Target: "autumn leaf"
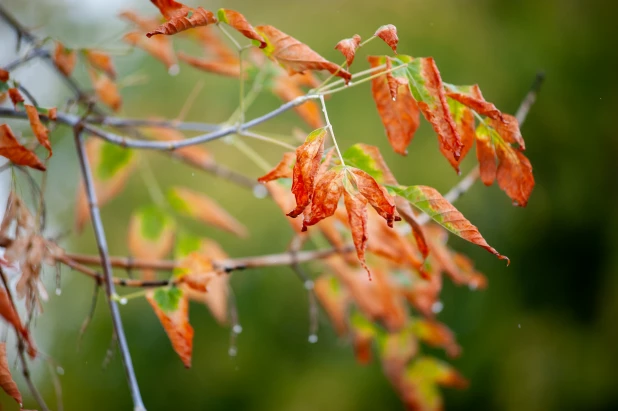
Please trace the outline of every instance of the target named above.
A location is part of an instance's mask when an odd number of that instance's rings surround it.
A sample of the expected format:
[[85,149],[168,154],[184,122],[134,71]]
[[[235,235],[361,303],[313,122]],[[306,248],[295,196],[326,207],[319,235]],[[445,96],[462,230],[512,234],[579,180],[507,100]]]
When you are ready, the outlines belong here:
[[503,114],[501,119],[491,119],[490,123],[505,142],[510,143],[517,143],[523,152],[525,149],[525,143],[522,136],[517,118],[511,115],[507,114]]
[[514,202],[514,205],[525,207],[535,184],[530,161],[520,152],[514,149],[509,144],[498,144],[496,147],[496,152],[499,160],[499,164],[497,170],[497,178],[498,184]]
[[[292,76],[284,75],[277,76],[273,82],[272,92],[283,101],[288,102],[293,100],[306,94],[300,87],[299,80],[304,77],[300,75]],[[313,128],[319,128],[324,127],[324,123],[321,110],[318,104],[314,100],[309,100],[299,105],[294,108],[294,109],[307,124]]]
[[40,144],[44,146],[48,150],[49,156],[47,157],[51,157],[52,153],[51,145],[49,139],[49,130],[41,123],[38,112],[36,107],[26,104],[25,109],[28,116],[31,127],[36,137]]
[[173,287],[168,289],[161,288],[151,291],[146,294],[146,298],[153,308],[169,338],[174,349],[181,359],[186,368],[191,368],[191,362],[194,330],[189,322],[189,316],[188,312],[189,306],[187,298],[179,288]]
[[231,63],[213,60],[206,58],[200,58],[191,56],[180,51],[177,55],[180,60],[200,70],[207,72],[236,78],[240,77],[240,67],[237,62]]
[[462,142],[462,146],[459,159],[455,159],[453,152],[445,149],[441,144],[440,150],[454,168],[459,172],[459,167],[461,163],[474,144],[476,139],[475,126],[475,120],[473,111],[465,105],[449,97],[448,96],[447,100],[450,113],[455,123]]
[[123,38],[124,41],[133,46],[141,48],[155,58],[164,63],[170,74],[176,74],[178,71],[178,66],[175,53],[170,39],[164,36],[158,36],[149,40],[145,38],[140,32],[131,32],[126,34]]
[[[112,199],[121,192],[136,163],[136,157],[134,151],[109,143],[105,142],[98,138],[94,137],[86,140],[85,149],[92,170],[94,182],[94,188],[97,199],[98,206],[101,207]],[[89,220],[90,214],[88,202],[83,183],[80,183],[77,193],[76,210],[76,231],[81,232],[85,223]]]
[[26,343],[29,354],[31,358],[35,357],[37,353],[34,343],[31,338],[28,328],[23,325],[15,308],[5,288],[0,288],[0,314],[4,320],[10,324]]
[[135,25],[138,26],[141,31],[146,32],[151,31],[157,28],[160,24],[159,25],[160,20],[157,18],[143,17],[132,11],[123,11],[119,16],[131,22]]
[[[376,105],[390,143],[394,150],[398,153],[403,155],[407,154],[407,146],[410,144],[419,125],[419,109],[417,104],[413,97],[407,84],[397,84],[396,93],[396,98],[392,97],[388,79],[384,76],[380,76],[372,79],[372,95]],[[368,59],[372,68],[382,65],[387,60],[383,57],[369,56]]]
[[210,56],[214,60],[233,65],[239,65],[239,59],[237,51],[231,49],[231,48],[221,37],[220,30],[216,30],[213,26],[201,26],[185,33],[197,40],[197,41],[202,47],[206,55]]
[[0,155],[8,159],[13,163],[17,165],[27,166],[44,172],[46,169],[45,165],[41,162],[35,154],[19,143],[11,128],[6,124],[0,124]]
[[446,85],[447,97],[451,98],[468,107],[481,115],[483,115],[495,120],[504,121],[503,114],[498,110],[494,104],[487,102],[484,98],[478,85],[468,86],[460,86]]
[[340,165],[329,170],[320,178],[315,187],[312,199],[310,212],[306,214],[303,223],[303,231],[306,231],[307,227],[316,224],[325,218],[332,216],[335,212],[337,208],[339,200],[344,191],[344,185],[343,176],[346,169]]
[[361,43],[361,39],[360,35],[356,34],[351,38],[344,39],[337,43],[335,49],[341,52],[344,56],[346,60],[346,64],[349,69],[354,60],[356,51],[359,47]]
[[380,186],[371,175],[362,170],[356,168],[348,167],[349,171],[353,177],[352,184],[355,185],[360,194],[367,199],[368,203],[376,210],[381,217],[385,219],[389,227],[392,227],[394,221],[398,221],[401,219],[395,215],[395,205],[394,200],[384,187]]
[[372,356],[372,344],[376,334],[376,327],[358,311],[354,311],[350,318],[350,325],[352,332],[355,355],[357,362],[364,365],[370,363]]
[[91,66],[106,73],[107,76],[114,80],[116,77],[116,71],[111,58],[107,53],[101,51],[95,50],[86,50],[85,55],[88,61]]
[[293,176],[292,193],[294,193],[296,200],[296,205],[295,209],[288,213],[288,216],[295,218],[302,213],[309,204],[313,195],[315,180],[317,174],[324,149],[324,142],[327,132],[325,128],[321,128],[314,131],[308,135],[305,141],[296,151],[296,162],[293,169]]
[[224,209],[212,199],[204,194],[182,187],[173,187],[168,193],[168,199],[173,208],[180,214],[196,219],[234,234],[242,238],[248,237],[248,232],[245,226],[239,222]]
[[496,178],[497,171],[496,154],[492,137],[490,133],[490,129],[483,124],[480,124],[476,131],[477,151],[477,157],[479,165],[481,181],[487,186],[492,185]]
[[7,357],[6,344],[5,342],[0,342],[0,387],[11,397],[22,407],[23,399],[22,401],[22,396],[17,385],[13,379],[10,370]]
[[102,103],[110,107],[114,111],[118,112],[122,104],[122,98],[119,93],[117,85],[108,77],[106,75],[102,75],[91,69],[88,70],[93,87],[98,98]]
[[450,358],[458,357],[461,353],[461,347],[457,344],[453,332],[445,325],[434,320],[428,320],[420,319],[414,321],[413,326],[414,334],[420,338],[424,342],[433,347],[444,348]]
[[348,329],[346,316],[347,316],[346,310],[348,302],[348,296],[346,291],[342,284],[334,276],[328,275],[322,275],[315,280],[314,287],[316,296],[327,313],[338,335],[342,336],[346,334]]
[[417,354],[419,350],[419,345],[418,340],[413,332],[412,327],[408,326],[397,332],[385,333],[378,338],[378,344],[382,366],[385,374],[389,380],[396,384],[401,375],[404,371],[406,366]]
[[13,87],[13,88],[8,89],[8,94],[12,103],[16,110],[21,109],[23,109],[25,99],[24,98],[21,94],[17,88]]
[[302,73],[307,70],[327,70],[332,74],[341,77],[347,82],[351,79],[351,74],[334,63],[328,61],[303,43],[271,26],[259,26],[255,28],[267,42],[267,46],[263,50],[266,55],[277,62],[287,70],[289,74]]
[[406,71],[411,92],[424,116],[431,124],[438,136],[439,142],[444,151],[452,152],[455,160],[459,160],[463,144],[455,123],[451,115],[446,98],[446,93],[437,67],[432,57],[422,58],[414,58],[407,56],[399,55],[397,65],[400,62],[407,64]]
[[[0,83],[7,83],[10,77],[10,73],[7,71],[3,69],[0,69]],[[0,90],[1,91],[6,91],[4,90]],[[5,86],[4,84],[3,86]]]
[[149,38],[157,34],[168,35],[172,35],[192,28],[216,23],[217,21],[213,13],[200,7],[195,8],[191,8],[173,0],[150,0],[154,5],[158,7],[161,13],[168,21],[145,35]]
[[[169,254],[173,246],[175,230],[175,225],[174,220],[156,206],[149,206],[136,210],[132,215],[129,223],[128,236],[128,246],[132,256],[139,259],[150,260],[158,260],[163,258]],[[143,279],[154,280],[156,272],[153,270],[143,270]]]
[[397,49],[398,39],[397,30],[395,26],[391,24],[387,24],[389,25],[384,25],[379,28],[373,35],[380,38],[397,54]]
[[436,190],[430,187],[424,186],[395,187],[391,186],[390,189],[396,194],[406,199],[414,206],[425,213],[440,225],[456,235],[487,250],[501,259],[509,261],[507,257],[500,254],[493,248],[489,246],[476,227],[469,222],[463,215]]
[[275,167],[275,168],[262,177],[258,178],[258,182],[264,183],[278,179],[283,178],[292,178],[292,169],[296,160],[296,154],[291,152],[287,152],[283,154],[283,158]]
[[246,19],[241,13],[233,10],[222,8],[218,10],[218,20],[229,25],[249,39],[257,41],[260,45],[259,47],[263,49],[267,46],[267,44],[262,37]]
[[70,49],[66,49],[60,42],[56,42],[56,46],[53,58],[53,60],[57,68],[66,76],[70,76],[73,71],[77,61],[77,55],[75,51]]
[[6,98],[9,87],[8,82],[10,77],[10,73],[7,71],[0,68],[0,103],[2,103]]

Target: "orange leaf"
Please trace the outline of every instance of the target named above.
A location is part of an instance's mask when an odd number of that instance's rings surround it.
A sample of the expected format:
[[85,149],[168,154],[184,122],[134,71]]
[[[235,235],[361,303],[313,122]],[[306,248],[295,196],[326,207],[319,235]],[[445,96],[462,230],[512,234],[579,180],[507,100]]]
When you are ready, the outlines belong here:
[[371,206],[377,211],[379,215],[385,219],[389,227],[393,227],[393,221],[400,221],[399,217],[395,215],[395,205],[394,198],[381,186],[377,183],[373,177],[364,171],[356,168],[349,167],[348,169],[354,177],[356,186],[361,195],[365,197]]
[[151,0],[154,5],[158,7],[161,13],[168,21],[145,35],[149,38],[157,34],[172,35],[195,27],[204,26],[218,22],[213,13],[200,7],[194,8],[188,7],[181,3],[176,2],[172,0]]
[[217,61],[209,59],[193,57],[180,51],[177,55],[180,60],[185,62],[196,68],[206,72],[208,72],[236,78],[240,77],[240,65],[236,62],[230,63],[223,61]]
[[169,338],[175,351],[180,357],[186,368],[191,368],[191,362],[194,330],[189,322],[189,316],[188,312],[189,306],[187,297],[179,290],[181,294],[174,310],[167,311],[160,307],[160,303],[156,299],[155,291],[150,291],[146,294],[146,298],[153,308]]
[[498,119],[493,119],[489,122],[496,130],[501,137],[508,143],[516,143],[520,146],[521,150],[525,150],[525,143],[521,134],[518,120],[514,116],[507,114],[503,114],[502,120]]
[[259,33],[257,33],[253,26],[249,24],[245,17],[240,13],[236,11],[222,8],[218,12],[218,17],[220,21],[225,23],[229,25],[235,29],[243,35],[249,39],[255,40],[260,43],[260,48],[266,48],[267,44]]
[[36,349],[30,335],[29,331],[22,323],[17,312],[12,303],[7,292],[4,288],[0,288],[0,314],[4,319],[6,321],[15,328],[16,332],[24,339],[28,347],[28,353],[33,359],[36,355]]
[[8,91],[9,96],[16,110],[17,108],[18,110],[18,105],[19,105],[25,101],[25,100],[17,88],[10,88]]
[[[134,212],[131,216],[128,232],[128,246],[132,257],[147,260],[158,260],[164,258],[171,250],[173,246],[175,227],[173,221],[164,213],[160,211],[155,207],[147,207]],[[155,278],[155,270],[144,270],[143,275],[144,279],[151,280]]]
[[77,61],[77,56],[75,51],[73,50],[66,49],[60,42],[56,42],[56,46],[53,60],[55,64],[62,73],[67,76],[71,75],[73,71]]
[[342,39],[335,47],[335,49],[341,52],[344,56],[346,60],[347,67],[349,68],[353,62],[355,57],[355,53],[361,43],[361,39],[360,35],[356,34],[352,38]]
[[344,192],[344,202],[348,216],[353,240],[357,253],[358,258],[362,266],[367,272],[371,280],[371,273],[365,261],[365,251],[367,247],[367,221],[368,221],[366,205],[367,205],[367,199],[359,193],[352,195],[346,189]]
[[306,231],[307,227],[316,224],[323,219],[332,216],[335,212],[337,208],[339,200],[344,190],[343,183],[343,175],[344,171],[343,167],[335,167],[324,174],[319,180],[315,186],[312,199],[310,212],[304,218],[302,231]]
[[186,32],[196,38],[202,46],[205,52],[216,60],[219,61],[230,64],[239,65],[238,53],[232,50],[219,34],[220,30],[215,30],[214,26],[202,26],[188,32]]
[[498,184],[514,202],[515,205],[525,207],[535,184],[530,161],[520,152],[514,149],[508,144],[496,144],[496,150],[499,161],[499,165],[497,169],[497,176]]
[[214,226],[234,234],[245,239],[248,235],[246,227],[238,221],[223,208],[208,196],[183,187],[174,187],[170,192],[168,197],[174,208],[180,213],[197,219],[203,222]]
[[5,342],[0,342],[0,387],[19,404],[20,407],[22,407],[22,396],[14,380],[13,380],[8,362]]
[[396,54],[397,52],[397,47],[398,41],[397,30],[395,26],[391,24],[389,24],[380,27],[375,33],[374,36],[381,38]]
[[1,69],[0,70],[0,82],[7,83],[10,77],[10,76],[9,72],[5,70]]
[[[265,185],[269,193],[279,208],[286,214],[289,210],[294,207],[295,203],[294,197],[290,191],[276,181],[266,182]],[[286,218],[296,233],[302,233],[303,221],[299,219],[294,219]]]
[[91,69],[88,69],[93,87],[98,98],[102,103],[110,107],[114,111],[119,111],[122,103],[122,98],[119,93],[117,86],[109,77],[102,75]]
[[445,325],[433,320],[417,320],[414,325],[415,333],[419,338],[432,347],[444,348],[450,358],[458,357],[461,353],[461,347],[457,344],[453,332]]
[[[442,145],[440,145],[440,150],[454,168],[459,172],[459,166],[473,145],[476,139],[474,115],[472,110],[465,106],[458,103],[452,104],[449,101],[449,107],[451,110],[452,117],[456,125],[458,134],[461,138],[462,146],[459,159],[455,159],[453,151],[448,150]],[[456,106],[456,111],[453,111],[452,106]]]
[[[276,78],[273,85],[272,92],[285,102],[291,101],[298,97],[305,95],[306,93],[300,88],[298,80],[304,77],[299,75],[291,77],[284,75]],[[309,100],[302,104],[295,107],[294,109],[309,126],[313,128],[320,128],[324,126],[321,109],[315,101]]]
[[0,124],[0,156],[6,157],[15,164],[30,167],[44,172],[46,168],[44,165],[33,152],[29,150],[18,142],[16,137],[10,128],[7,124]]
[[497,171],[496,156],[494,145],[489,134],[476,132],[477,152],[477,157],[479,164],[481,181],[487,186],[491,186],[496,178]]
[[151,31],[155,29],[159,26],[159,20],[155,18],[145,18],[140,16],[132,11],[124,11],[118,15],[130,21],[139,27],[141,31],[146,32]]
[[212,259],[198,252],[191,253],[180,261],[177,268],[180,283],[187,285],[189,289],[203,293],[207,291],[212,280],[219,275],[215,270],[212,264]]
[[304,142],[296,151],[296,163],[293,170],[293,176],[292,193],[294,193],[296,200],[296,208],[287,214],[294,218],[301,214],[310,203],[314,187],[316,174],[317,174],[324,149],[324,142],[327,131],[324,129],[318,129],[309,134]]
[[[407,84],[397,84],[397,89],[396,99],[392,97],[388,79],[384,76],[380,76],[372,79],[372,95],[375,102],[390,143],[394,150],[398,153],[403,155],[407,154],[407,147],[413,138],[416,131],[420,123],[418,106],[411,93]],[[382,64],[383,59],[379,57],[371,56],[368,59],[372,67],[376,67]]]
[[296,154],[291,152],[287,152],[283,154],[283,158],[279,164],[272,170],[265,175],[257,179],[259,182],[264,183],[274,180],[282,178],[292,178],[292,168],[296,159]]
[[86,50],[85,54],[88,61],[92,66],[98,69],[103,71],[112,79],[116,79],[116,73],[111,57],[106,53],[101,51],[93,50]]
[[473,85],[466,91],[451,87],[447,87],[447,96],[461,103],[475,111],[480,115],[484,115],[493,119],[501,121],[503,120],[503,114],[495,106],[495,105],[486,101],[483,96],[478,85]]
[[347,311],[346,313],[349,298],[345,289],[335,278],[329,275],[322,275],[315,280],[314,288],[316,296],[329,316],[338,335],[342,336],[346,334],[348,328],[346,319]]
[[33,105],[25,105],[26,112],[28,116],[31,127],[40,144],[44,146],[48,151],[50,158],[52,154],[52,150],[51,145],[49,139],[49,130],[41,123],[37,109]]
[[307,70],[327,70],[332,74],[341,77],[347,82],[351,79],[351,74],[334,63],[328,61],[314,51],[308,46],[272,26],[258,26],[256,29],[266,40],[268,44],[264,51],[268,56],[286,68],[289,74],[302,73]]
[[175,74],[178,70],[177,60],[174,52],[172,44],[169,38],[162,36],[158,36],[149,40],[143,37],[142,33],[136,32],[132,32],[126,34],[122,39],[129,44],[142,49],[157,59],[164,63],[170,74]]

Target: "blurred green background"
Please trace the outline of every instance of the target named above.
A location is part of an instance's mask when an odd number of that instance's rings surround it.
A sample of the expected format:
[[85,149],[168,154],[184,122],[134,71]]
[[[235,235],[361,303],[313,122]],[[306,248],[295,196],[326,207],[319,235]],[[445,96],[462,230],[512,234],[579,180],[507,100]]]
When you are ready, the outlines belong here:
[[[527,208],[514,208],[498,187],[487,188],[478,183],[456,205],[480,229],[489,243],[512,259],[509,268],[489,254],[453,237],[451,245],[470,254],[489,280],[489,289],[477,293],[445,282],[441,319],[456,333],[464,355],[452,362],[472,383],[467,391],[445,391],[447,410],[618,410],[618,229],[618,140],[615,134],[618,97],[615,6],[607,2],[575,0],[514,1],[482,0],[397,0],[231,1],[186,2],[213,10],[221,6],[242,11],[253,24],[271,24],[305,42],[328,59],[342,60],[333,47],[339,40],[357,33],[368,38],[380,24],[394,23],[399,29],[400,53],[435,57],[444,80],[456,84],[479,83],[486,98],[507,112],[514,112],[540,69],[548,77],[523,129],[537,184]],[[403,408],[376,361],[367,367],[356,364],[349,344],[338,340],[322,312],[318,344],[308,344],[307,293],[289,268],[236,272],[231,278],[243,331],[238,340],[238,357],[228,357],[229,330],[216,324],[205,307],[191,306],[191,321],[195,329],[193,368],[185,371],[148,304],[140,299],[121,308],[141,390],[149,410],[201,409],[216,410],[390,410]],[[192,89],[202,80],[205,85],[186,120],[223,122],[237,105],[237,81],[206,75],[183,64],[179,77],[169,77],[160,63],[138,51],[130,55],[119,40],[128,27],[114,16],[130,6],[154,16],[157,10],[145,0],[115,1],[2,0],[3,4],[38,35],[54,37],[70,47],[100,47],[114,52],[121,78],[130,84],[145,77],[147,82],[125,86],[123,116],[176,116]],[[37,322],[36,338],[42,351],[55,358],[64,370],[61,380],[65,410],[131,409],[130,396],[118,354],[104,370],[101,365],[110,342],[111,326],[106,305],[101,297],[94,320],[77,351],[77,334],[91,302],[93,282],[63,269],[61,297],[53,294]],[[459,180],[439,152],[434,134],[425,122],[404,159],[389,148],[367,84],[333,96],[327,107],[339,141],[345,147],[359,141],[379,145],[401,183],[430,185],[444,192]],[[249,227],[252,236],[245,242],[209,227],[192,227],[196,232],[218,240],[232,257],[278,252],[286,247],[293,233],[274,203],[254,197],[251,192],[179,164],[153,152],[148,157],[163,187],[178,184],[200,189],[216,199]],[[69,131],[60,127],[51,137],[56,150],[50,164],[47,199],[52,223],[50,234],[60,233],[73,225],[73,199],[79,174]],[[136,172],[125,191],[102,210],[112,254],[126,255],[126,224],[133,208],[150,202],[143,181]],[[16,76],[25,83],[39,81],[42,104],[56,105],[69,94],[44,66],[34,63]],[[256,178],[262,172],[232,147],[220,141],[207,146],[220,162]],[[56,409],[53,385],[45,365],[36,368],[36,380],[51,407]],[[294,113],[288,113],[260,130],[285,133],[302,123]],[[71,235],[67,249],[96,253],[90,227],[80,236]],[[15,38],[1,21],[3,52],[0,65],[8,63]],[[250,109],[249,118],[277,107],[277,99],[265,95]],[[374,41],[357,59],[355,71],[368,66],[363,55],[387,53],[386,45]],[[282,156],[278,148],[248,142],[273,164]],[[4,393],[0,400],[7,410],[16,408]],[[473,155],[464,164],[464,172],[473,166]],[[85,72],[78,70],[78,77],[88,85]],[[24,394],[27,390],[20,376],[16,376]],[[26,394],[27,409],[36,405]]]

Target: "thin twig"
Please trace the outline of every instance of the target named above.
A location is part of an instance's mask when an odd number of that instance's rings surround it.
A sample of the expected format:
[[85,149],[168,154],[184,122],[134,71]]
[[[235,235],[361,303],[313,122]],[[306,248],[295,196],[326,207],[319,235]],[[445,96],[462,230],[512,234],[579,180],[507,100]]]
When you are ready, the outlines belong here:
[[145,411],[145,407],[142,400],[141,395],[135,374],[120,314],[117,303],[112,297],[115,293],[115,288],[104,229],[102,223],[99,211],[90,164],[84,148],[80,127],[76,124],[74,132],[76,149],[82,173],[83,180],[88,202],[92,222],[102,264],[106,296],[111,313],[113,327],[118,340],[118,344],[123,362],[125,371],[132,397],[135,411]]

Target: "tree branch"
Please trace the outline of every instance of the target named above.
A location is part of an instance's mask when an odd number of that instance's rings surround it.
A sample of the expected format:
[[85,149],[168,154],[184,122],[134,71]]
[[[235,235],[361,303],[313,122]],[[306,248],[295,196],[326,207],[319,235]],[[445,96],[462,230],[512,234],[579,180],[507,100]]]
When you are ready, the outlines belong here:
[[102,265],[106,296],[110,308],[113,326],[118,339],[118,344],[123,362],[126,375],[133,400],[135,411],[146,411],[145,407],[143,403],[133,366],[117,303],[112,297],[115,293],[115,288],[104,229],[102,223],[98,207],[91,169],[88,158],[85,151],[81,134],[82,130],[80,124],[76,124],[74,131],[76,148],[81,169],[92,222]]

